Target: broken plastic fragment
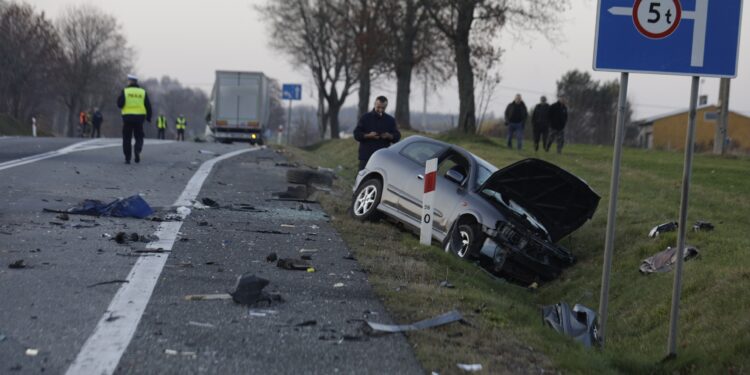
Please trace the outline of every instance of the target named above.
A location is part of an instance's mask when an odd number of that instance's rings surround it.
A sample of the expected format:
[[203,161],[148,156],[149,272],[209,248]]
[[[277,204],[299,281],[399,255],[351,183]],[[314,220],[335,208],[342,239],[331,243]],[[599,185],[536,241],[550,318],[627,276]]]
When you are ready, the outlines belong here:
[[456,366],[460,369],[468,372],[472,372],[481,371],[483,367],[482,366],[481,364],[462,364],[460,363]]
[[412,324],[398,325],[384,324],[367,321],[366,322],[369,327],[376,331],[391,333],[425,329],[427,328],[431,328],[447,324],[462,320],[462,314],[456,310],[454,310],[433,318],[417,322]]

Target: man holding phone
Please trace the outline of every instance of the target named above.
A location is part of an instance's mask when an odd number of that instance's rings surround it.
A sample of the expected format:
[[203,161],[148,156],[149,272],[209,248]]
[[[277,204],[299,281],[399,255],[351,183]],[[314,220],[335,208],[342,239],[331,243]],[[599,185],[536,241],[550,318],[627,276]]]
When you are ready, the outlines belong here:
[[382,96],[378,96],[375,101],[374,108],[371,112],[365,113],[360,119],[354,131],[354,138],[360,143],[358,156],[359,160],[359,170],[364,169],[371,155],[382,148],[386,148],[400,140],[401,136],[394,118],[384,112],[388,102],[386,97]]

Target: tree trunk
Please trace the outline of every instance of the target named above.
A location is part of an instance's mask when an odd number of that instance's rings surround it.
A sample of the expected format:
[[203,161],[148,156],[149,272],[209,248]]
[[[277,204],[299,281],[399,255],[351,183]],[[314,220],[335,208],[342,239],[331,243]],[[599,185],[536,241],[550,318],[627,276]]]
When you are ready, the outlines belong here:
[[325,110],[325,90],[321,87],[318,91],[318,128],[321,140],[325,140],[326,129],[327,131],[328,118],[327,114]]
[[455,53],[455,59],[457,70],[457,78],[459,89],[459,123],[458,128],[462,130],[465,134],[474,134],[476,129],[475,101],[474,100],[474,79],[473,70],[471,64],[471,51],[469,43],[469,37],[473,18],[474,6],[462,6],[458,12],[458,19],[455,38],[453,41]]
[[359,74],[358,81],[359,79],[359,87],[358,92],[359,96],[358,113],[357,119],[369,111],[371,91],[371,86],[370,67],[363,67]]
[[339,139],[339,114],[342,104],[333,104],[329,102],[329,115],[331,135],[331,139]]
[[459,119],[458,128],[462,130],[465,134],[473,134],[476,129],[475,102],[474,99],[474,80],[473,71],[470,60],[470,49],[468,43],[468,34],[465,43],[457,43],[455,47],[455,58],[457,69],[457,78],[459,89]]
[[410,88],[412,76],[412,72],[415,64],[414,57],[414,45],[418,31],[416,24],[416,4],[411,1],[407,1],[403,24],[403,38],[399,43],[399,48],[395,71],[397,79],[397,91],[395,117],[398,126],[403,129],[411,129],[410,116]]

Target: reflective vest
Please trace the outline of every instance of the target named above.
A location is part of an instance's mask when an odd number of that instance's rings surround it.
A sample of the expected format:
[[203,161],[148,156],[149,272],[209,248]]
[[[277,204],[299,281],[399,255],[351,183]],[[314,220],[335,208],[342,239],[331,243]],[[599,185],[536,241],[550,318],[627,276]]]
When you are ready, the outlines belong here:
[[167,126],[166,119],[164,116],[158,116],[157,121],[157,128],[160,129],[166,129]]
[[124,94],[125,102],[121,112],[122,115],[146,115],[147,111],[145,106],[145,102],[146,92],[143,88],[137,87],[128,87],[124,89]]
[[185,130],[186,126],[186,121],[185,117],[178,117],[176,120],[176,129],[181,130]]

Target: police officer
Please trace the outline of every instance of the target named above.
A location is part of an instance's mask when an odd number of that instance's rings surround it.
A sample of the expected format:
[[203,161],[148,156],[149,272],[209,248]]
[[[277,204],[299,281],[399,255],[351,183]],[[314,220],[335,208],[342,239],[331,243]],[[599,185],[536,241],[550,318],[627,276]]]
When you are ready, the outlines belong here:
[[152,110],[150,101],[145,90],[138,85],[138,78],[132,74],[127,76],[128,80],[128,86],[123,89],[116,103],[121,110],[123,125],[123,150],[125,157],[125,163],[130,164],[132,152],[132,138],[135,137],[135,145],[134,147],[135,155],[134,162],[140,163],[140,156],[143,146],[144,131],[143,126],[144,120],[151,123]]
[[187,125],[186,119],[183,114],[180,114],[178,118],[176,119],[177,139],[179,141],[184,141],[184,134],[186,127],[186,123]]
[[157,118],[157,128],[158,132],[157,137],[159,139],[165,139],[165,133],[167,126],[167,120],[162,111],[160,114]]

